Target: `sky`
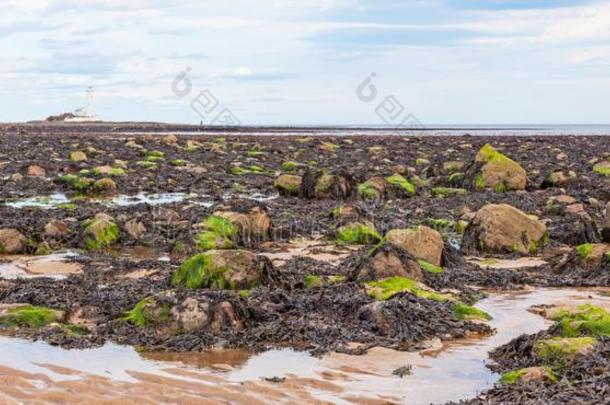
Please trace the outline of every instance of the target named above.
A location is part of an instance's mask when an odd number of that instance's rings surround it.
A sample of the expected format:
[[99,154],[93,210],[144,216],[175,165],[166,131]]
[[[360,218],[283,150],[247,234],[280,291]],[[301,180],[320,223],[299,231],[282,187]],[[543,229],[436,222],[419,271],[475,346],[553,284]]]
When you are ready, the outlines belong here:
[[96,111],[103,120],[155,121],[214,124],[231,120],[246,125],[398,125],[413,119],[422,124],[610,124],[610,1],[588,0],[267,0],[252,1],[238,0],[0,0],[0,121],[11,122],[40,119],[84,105],[87,86],[94,86]]

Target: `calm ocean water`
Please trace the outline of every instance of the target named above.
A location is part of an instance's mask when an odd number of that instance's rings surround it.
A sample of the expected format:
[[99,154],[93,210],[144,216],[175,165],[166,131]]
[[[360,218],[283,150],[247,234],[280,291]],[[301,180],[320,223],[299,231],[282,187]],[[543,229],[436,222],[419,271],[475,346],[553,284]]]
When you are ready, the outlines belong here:
[[[203,127],[199,130],[183,132],[185,134],[194,134],[217,135],[221,133],[258,135],[275,135],[314,136],[318,135],[355,136],[393,135],[398,136],[463,136],[467,135],[476,136],[555,136],[584,135],[599,135],[610,136],[610,125],[432,125],[419,127],[359,126],[339,126],[263,127]],[[179,130],[172,133],[181,134]],[[131,132],[135,135],[140,132]]]

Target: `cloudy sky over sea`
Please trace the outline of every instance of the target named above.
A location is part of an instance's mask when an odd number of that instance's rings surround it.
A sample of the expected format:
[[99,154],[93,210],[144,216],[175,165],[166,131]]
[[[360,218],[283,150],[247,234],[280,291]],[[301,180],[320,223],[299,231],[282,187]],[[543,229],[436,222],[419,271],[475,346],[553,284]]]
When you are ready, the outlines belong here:
[[[1,0],[0,5],[0,121],[31,120],[74,109],[84,103],[85,90],[90,84],[95,87],[97,113],[104,119],[199,123],[202,118],[191,107],[191,102],[207,89],[221,108],[231,112],[244,124],[384,124],[376,109],[388,96],[425,124],[609,123],[608,104],[610,97],[610,1],[545,0],[262,0],[258,1],[194,0]],[[191,91],[173,92],[172,81],[186,68]],[[368,76],[371,80],[357,89]]]

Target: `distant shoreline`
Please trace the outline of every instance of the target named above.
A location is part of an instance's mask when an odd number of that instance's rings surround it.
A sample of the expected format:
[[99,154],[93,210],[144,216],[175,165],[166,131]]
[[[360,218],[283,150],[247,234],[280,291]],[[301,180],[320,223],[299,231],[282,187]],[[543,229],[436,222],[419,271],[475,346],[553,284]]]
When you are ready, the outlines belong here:
[[275,136],[439,136],[566,136],[610,136],[610,125],[498,125],[436,126],[417,128],[381,126],[233,126],[229,127],[149,122],[110,122],[76,123],[36,121],[23,123],[0,123],[0,132],[4,134],[16,133],[39,134],[54,134],[58,133],[73,134],[106,134],[139,135],[149,133],[154,135],[172,133],[180,135],[207,135],[212,136],[224,134],[228,135]]

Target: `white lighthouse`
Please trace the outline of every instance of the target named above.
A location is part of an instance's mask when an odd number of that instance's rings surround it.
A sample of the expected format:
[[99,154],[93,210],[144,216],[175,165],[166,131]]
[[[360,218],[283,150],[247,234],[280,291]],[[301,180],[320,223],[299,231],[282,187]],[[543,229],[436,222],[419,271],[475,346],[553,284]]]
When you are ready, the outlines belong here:
[[70,117],[68,117],[64,120],[67,122],[92,122],[101,121],[101,119],[96,115],[94,101],[94,92],[93,87],[89,86],[86,92],[86,105],[73,111]]

